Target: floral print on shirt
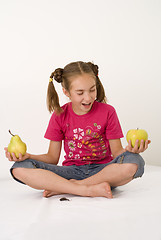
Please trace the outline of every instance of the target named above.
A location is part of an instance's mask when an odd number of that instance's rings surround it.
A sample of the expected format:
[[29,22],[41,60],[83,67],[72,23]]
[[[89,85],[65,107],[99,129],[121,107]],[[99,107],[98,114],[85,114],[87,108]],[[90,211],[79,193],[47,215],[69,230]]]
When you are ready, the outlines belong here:
[[100,132],[101,128],[101,125],[94,123],[93,126],[88,126],[84,129],[80,128],[79,127],[72,130],[73,131],[73,135],[72,139],[67,140],[69,151],[68,157],[74,160],[76,159],[80,159],[83,161],[91,161],[105,158],[106,156],[107,148],[103,137]]

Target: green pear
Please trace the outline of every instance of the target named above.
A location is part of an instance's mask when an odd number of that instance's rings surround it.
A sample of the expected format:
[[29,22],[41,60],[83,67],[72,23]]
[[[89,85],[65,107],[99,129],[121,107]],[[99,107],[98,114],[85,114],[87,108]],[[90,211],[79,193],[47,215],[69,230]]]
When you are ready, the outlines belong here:
[[18,135],[13,135],[9,129],[9,133],[13,136],[12,137],[8,146],[8,150],[10,153],[12,157],[12,153],[15,153],[16,158],[19,158],[19,153],[22,153],[20,154],[25,155],[27,149],[26,145],[21,139]]

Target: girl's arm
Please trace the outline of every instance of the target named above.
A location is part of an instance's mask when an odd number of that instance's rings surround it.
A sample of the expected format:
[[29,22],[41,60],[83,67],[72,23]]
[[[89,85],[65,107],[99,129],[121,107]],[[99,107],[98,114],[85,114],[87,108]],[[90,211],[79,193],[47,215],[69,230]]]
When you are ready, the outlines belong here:
[[148,148],[148,144],[152,141],[148,140],[146,140],[144,145],[144,141],[141,142],[140,147],[138,147],[138,142],[140,141],[136,141],[134,148],[132,148],[130,140],[127,146],[126,145],[125,150],[122,146],[121,141],[120,139],[113,139],[109,140],[109,141],[109,142],[111,150],[113,157],[114,158],[115,158],[119,155],[126,151],[132,152],[135,153],[139,153],[143,152]]
[[58,163],[61,151],[62,143],[62,141],[50,141],[50,143],[48,151],[46,154],[35,155],[27,153],[23,156],[21,155],[23,154],[19,154],[19,156],[18,160],[13,152],[12,157],[10,153],[9,153],[7,148],[5,148],[6,156],[7,157],[9,161],[24,161],[24,160],[29,158],[40,161],[56,165]]
[[120,139],[110,139],[109,142],[111,150],[111,152],[113,156],[113,158],[115,158],[119,155],[126,151],[122,146],[121,141]]
[[48,163],[57,165],[59,160],[60,154],[61,153],[62,141],[50,141],[48,152],[46,154],[36,155],[30,154],[29,158],[40,161]]

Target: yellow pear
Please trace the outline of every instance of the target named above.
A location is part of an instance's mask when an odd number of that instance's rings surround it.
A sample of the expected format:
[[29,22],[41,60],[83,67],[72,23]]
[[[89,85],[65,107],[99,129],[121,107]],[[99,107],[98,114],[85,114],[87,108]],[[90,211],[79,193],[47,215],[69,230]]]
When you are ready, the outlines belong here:
[[12,153],[15,153],[16,158],[19,158],[19,154],[20,152],[23,156],[25,154],[27,149],[26,145],[21,139],[18,135],[13,135],[9,129],[9,133],[13,136],[12,137],[8,146],[8,150],[10,153],[12,157]]
[[133,148],[135,145],[136,140],[139,140],[138,144],[138,148],[140,146],[141,140],[144,140],[144,143],[147,139],[148,141],[148,134],[145,130],[137,128],[138,129],[132,129],[128,131],[126,137],[128,143],[130,139],[131,140],[131,144]]

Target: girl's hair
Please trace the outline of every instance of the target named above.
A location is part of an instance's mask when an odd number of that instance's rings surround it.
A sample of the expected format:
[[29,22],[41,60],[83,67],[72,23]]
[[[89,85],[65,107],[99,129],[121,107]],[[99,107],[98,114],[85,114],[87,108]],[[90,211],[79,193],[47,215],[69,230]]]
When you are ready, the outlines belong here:
[[70,91],[70,87],[71,83],[70,78],[85,74],[90,74],[91,76],[95,78],[96,82],[97,94],[96,101],[105,103],[107,102],[105,94],[104,88],[98,76],[98,66],[90,62],[85,63],[87,62],[77,61],[79,62],[73,62],[65,66],[64,69],[60,68],[58,68],[51,74],[50,79],[51,81],[49,82],[47,94],[47,106],[50,113],[54,111],[58,114],[62,112],[62,108],[60,106],[59,102],[59,98],[54,86],[52,79],[54,78],[57,82],[62,84],[62,88],[63,86],[69,93]]

